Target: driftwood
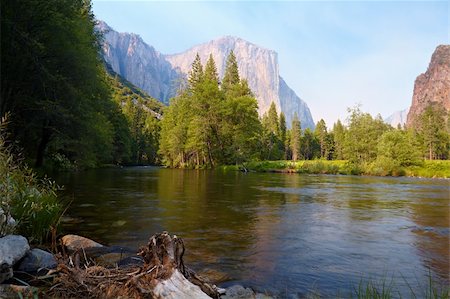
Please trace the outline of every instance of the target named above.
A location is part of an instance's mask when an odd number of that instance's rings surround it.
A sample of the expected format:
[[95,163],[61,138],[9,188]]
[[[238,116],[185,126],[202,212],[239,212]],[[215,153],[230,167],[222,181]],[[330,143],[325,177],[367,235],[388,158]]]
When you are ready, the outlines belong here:
[[48,274],[55,276],[54,283],[46,295],[62,298],[188,298],[218,298],[219,294],[216,287],[207,283],[184,265],[183,258],[185,248],[182,239],[175,236],[172,237],[166,232],[152,236],[146,246],[140,248],[139,254],[144,260],[144,265],[125,268],[118,268],[110,269],[99,266],[91,266],[84,264],[80,264],[80,258],[76,256],[68,259],[61,259],[57,269]]

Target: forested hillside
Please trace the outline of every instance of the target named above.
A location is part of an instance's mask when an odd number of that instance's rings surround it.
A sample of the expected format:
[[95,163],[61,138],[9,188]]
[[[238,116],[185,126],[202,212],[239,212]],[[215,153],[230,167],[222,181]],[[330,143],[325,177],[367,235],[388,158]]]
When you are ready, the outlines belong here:
[[68,0],[56,1],[27,0],[2,2],[1,35],[1,95],[0,116],[8,115],[10,132],[13,140],[23,149],[26,160],[37,167],[45,166],[61,168],[78,168],[93,167],[107,163],[148,163],[156,160],[157,136],[153,135],[157,114],[153,113],[152,109],[159,113],[161,106],[142,93],[125,86],[106,72],[104,64],[99,56],[100,36],[94,31],[95,21],[89,2]]

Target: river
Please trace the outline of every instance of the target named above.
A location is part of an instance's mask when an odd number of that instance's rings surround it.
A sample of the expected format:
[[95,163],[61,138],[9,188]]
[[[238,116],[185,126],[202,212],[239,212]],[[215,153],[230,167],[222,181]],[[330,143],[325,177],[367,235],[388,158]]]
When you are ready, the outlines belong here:
[[357,288],[360,281],[391,284],[396,292],[409,298],[412,289],[417,297],[422,297],[431,275],[436,283],[449,287],[449,215],[450,205],[449,180],[405,178],[254,173],[162,169],[154,167],[137,167],[118,169],[103,169],[60,175],[56,182],[64,185],[66,198],[72,201],[62,226],[66,232],[80,234],[106,244],[127,246],[135,248],[146,243],[152,234],[165,230],[184,239],[186,247],[186,263],[198,271],[220,272],[228,278],[221,286],[228,286],[236,283],[283,297],[294,294],[300,297],[317,292],[326,297],[347,294]]

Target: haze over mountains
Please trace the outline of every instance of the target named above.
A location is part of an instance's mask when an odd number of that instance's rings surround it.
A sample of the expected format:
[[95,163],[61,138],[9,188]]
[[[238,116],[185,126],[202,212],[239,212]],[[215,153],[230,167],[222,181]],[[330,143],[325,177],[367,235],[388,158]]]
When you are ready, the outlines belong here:
[[226,36],[194,47],[184,52],[171,55],[162,54],[144,42],[138,35],[131,33],[119,33],[115,31],[104,22],[100,21],[97,28],[104,33],[103,54],[104,59],[112,68],[116,72],[129,81],[164,103],[168,103],[169,99],[175,95],[177,90],[186,77],[196,54],[199,53],[202,63],[206,63],[208,56],[212,54],[217,66],[220,78],[222,77],[225,69],[226,59],[232,49],[235,53],[239,66],[240,76],[248,80],[249,85],[258,100],[259,114],[263,115],[274,101],[278,111],[286,115],[286,122],[289,127],[296,112],[301,122],[302,128],[314,128],[314,122],[307,104],[288,86],[279,73],[278,57],[276,51],[268,50],[236,37]]

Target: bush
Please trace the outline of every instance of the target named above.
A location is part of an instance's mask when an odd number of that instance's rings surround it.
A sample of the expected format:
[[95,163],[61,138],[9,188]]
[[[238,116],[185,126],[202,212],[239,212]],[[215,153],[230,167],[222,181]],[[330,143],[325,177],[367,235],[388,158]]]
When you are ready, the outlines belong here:
[[[12,216],[17,223],[13,232],[25,235],[32,242],[41,243],[48,239],[51,229],[56,228],[62,213],[62,206],[57,197],[56,193],[58,189],[57,185],[53,182],[46,178],[42,180],[38,179],[35,173],[17,158],[12,151],[12,146],[6,143],[5,120],[0,120],[0,207],[4,212],[4,217],[0,218],[0,227],[7,227],[8,216]],[[11,233],[11,231],[2,231],[1,234]]]

